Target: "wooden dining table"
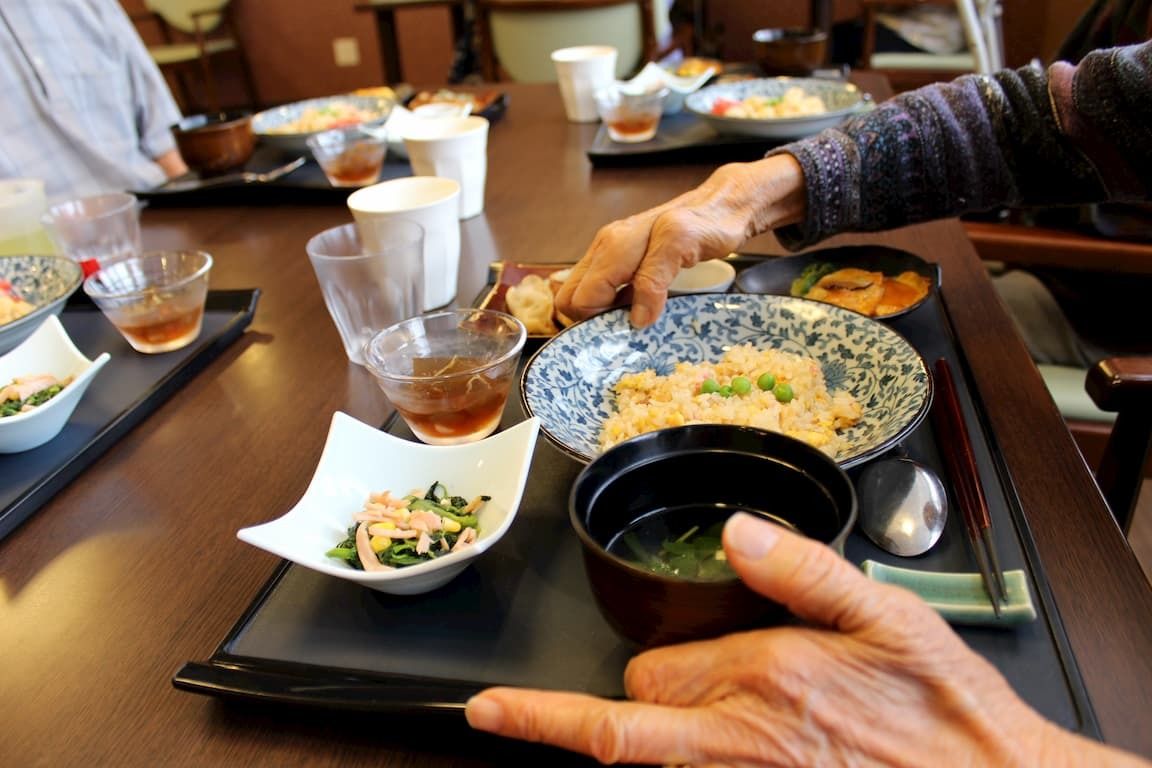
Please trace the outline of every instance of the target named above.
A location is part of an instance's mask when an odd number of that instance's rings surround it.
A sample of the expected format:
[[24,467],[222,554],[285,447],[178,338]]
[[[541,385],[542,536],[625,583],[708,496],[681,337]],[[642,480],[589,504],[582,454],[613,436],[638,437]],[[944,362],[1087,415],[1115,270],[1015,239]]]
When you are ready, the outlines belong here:
[[[348,362],[304,252],[308,238],[326,228],[352,220],[343,199],[263,202],[256,193],[249,205],[152,205],[142,213],[145,249],[202,248],[214,254],[213,289],[260,289],[259,305],[249,330],[0,542],[0,765],[107,766],[457,766],[590,764],[575,755],[472,733],[462,721],[329,710],[197,695],[172,687],[172,674],[186,662],[211,655],[281,562],[237,540],[236,529],[272,519],[291,507],[304,492],[337,409],[370,424],[384,424],[390,407],[366,370]],[[878,234],[839,236],[831,243],[878,243],[905,249],[942,265],[943,294],[972,389],[983,404],[987,430],[1006,467],[1005,483],[1019,500],[1103,738],[1107,742],[1152,756],[1152,589],[1091,478],[958,220],[945,220]],[[554,85],[502,84],[509,108],[491,128],[485,212],[461,223],[463,241],[457,304],[471,304],[485,285],[492,261],[569,263],[579,258],[601,225],[657,204],[703,181],[715,166],[683,162],[594,169],[585,152],[598,126],[568,123]],[[747,243],[746,253],[782,254],[776,239],[765,235]],[[883,96],[884,83],[863,77],[862,85]]]

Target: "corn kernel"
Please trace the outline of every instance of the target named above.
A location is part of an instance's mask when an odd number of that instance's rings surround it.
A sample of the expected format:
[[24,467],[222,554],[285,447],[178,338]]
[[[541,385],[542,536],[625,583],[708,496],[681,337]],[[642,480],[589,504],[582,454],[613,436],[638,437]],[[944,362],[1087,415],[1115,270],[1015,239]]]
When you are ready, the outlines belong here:
[[370,540],[371,547],[374,552],[379,553],[385,550],[390,546],[392,541],[391,538],[384,536],[373,536]]
[[458,532],[462,529],[462,525],[457,521],[451,518],[443,517],[441,519],[442,526],[444,531],[450,533],[454,533]]

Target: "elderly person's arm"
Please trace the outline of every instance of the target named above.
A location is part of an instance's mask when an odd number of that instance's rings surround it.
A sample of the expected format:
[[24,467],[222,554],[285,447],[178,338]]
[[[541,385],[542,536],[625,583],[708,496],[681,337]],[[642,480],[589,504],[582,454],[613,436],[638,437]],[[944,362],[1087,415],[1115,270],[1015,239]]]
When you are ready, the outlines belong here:
[[723,166],[699,187],[663,205],[602,228],[558,296],[560,309],[571,317],[584,317],[613,305],[620,285],[632,284],[632,323],[646,326],[662,312],[668,283],[680,268],[727,254],[752,236],[774,229],[784,245],[797,249],[844,231],[874,231],[1009,204],[1047,205],[1148,198],[1152,167],[1152,47],[1151,43],[1090,53],[1077,67],[1059,63],[1044,71],[1030,67],[989,76],[967,76],[900,95],[841,126],[773,151],[764,161]]
[[658,648],[635,656],[625,671],[629,701],[609,701],[582,694],[508,688],[488,689],[469,700],[466,713],[472,727],[512,737],[547,743],[593,756],[602,762],[708,766],[970,765],[989,766],[1149,766],[1139,759],[1056,727],[1026,705],[989,663],[968,648],[934,610],[909,591],[873,582],[828,547],[746,514],[736,514],[726,523],[723,546],[732,566],[751,588],[785,605],[809,624],[733,634],[719,639]]

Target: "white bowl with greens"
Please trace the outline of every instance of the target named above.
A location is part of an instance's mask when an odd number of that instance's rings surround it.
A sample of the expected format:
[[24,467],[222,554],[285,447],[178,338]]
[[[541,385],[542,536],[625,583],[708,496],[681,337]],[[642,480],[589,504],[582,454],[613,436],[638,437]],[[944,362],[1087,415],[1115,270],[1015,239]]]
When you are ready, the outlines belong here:
[[[405,595],[424,593],[445,585],[498,543],[514,521],[521,500],[537,438],[538,422],[532,418],[477,442],[454,445],[430,445],[400,438],[336,411],[333,416],[325,445],[309,486],[295,506],[276,520],[238,530],[238,539],[311,570],[390,594]],[[412,529],[397,519],[365,520],[369,499],[387,492],[398,503],[413,492],[420,504],[381,505],[411,511],[412,516],[434,514],[440,519],[431,534],[432,544],[421,556],[417,538],[398,538],[373,553],[357,553],[357,535],[372,536],[368,529]],[[475,529],[475,541],[456,548],[462,528],[449,531],[447,519]],[[479,497],[488,497],[464,516],[458,512]],[[440,537],[441,529],[453,535]],[[451,502],[456,495],[465,501]]]
[[[52,440],[62,431],[94,378],[111,357],[106,351],[93,360],[79,352],[56,315],[48,315],[34,332],[14,349],[0,357],[0,453],[15,453],[34,449]],[[17,392],[20,397],[8,397]]]

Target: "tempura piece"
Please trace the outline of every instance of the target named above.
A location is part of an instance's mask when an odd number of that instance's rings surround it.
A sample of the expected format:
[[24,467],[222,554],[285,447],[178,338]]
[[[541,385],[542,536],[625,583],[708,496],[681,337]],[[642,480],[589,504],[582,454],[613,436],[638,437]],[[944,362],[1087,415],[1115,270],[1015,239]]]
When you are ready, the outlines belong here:
[[510,312],[524,324],[529,334],[551,335],[557,331],[553,321],[554,311],[554,297],[546,279],[538,275],[528,274],[517,285],[509,286],[506,292],[505,301]]

